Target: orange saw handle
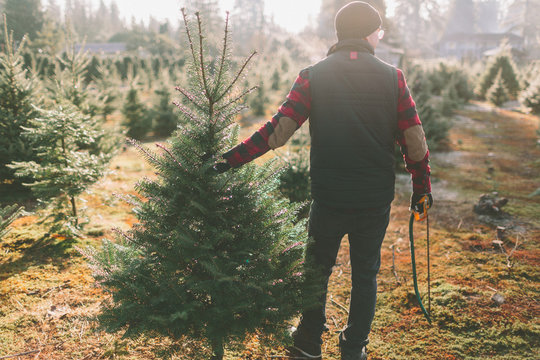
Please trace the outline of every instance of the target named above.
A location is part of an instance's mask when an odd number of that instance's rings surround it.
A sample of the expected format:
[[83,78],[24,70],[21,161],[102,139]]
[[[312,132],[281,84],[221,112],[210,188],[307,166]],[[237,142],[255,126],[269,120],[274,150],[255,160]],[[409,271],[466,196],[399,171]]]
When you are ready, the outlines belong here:
[[430,207],[429,203],[429,199],[427,195],[424,195],[417,203],[415,207],[411,209],[414,215],[416,221],[422,221],[426,219],[428,210]]

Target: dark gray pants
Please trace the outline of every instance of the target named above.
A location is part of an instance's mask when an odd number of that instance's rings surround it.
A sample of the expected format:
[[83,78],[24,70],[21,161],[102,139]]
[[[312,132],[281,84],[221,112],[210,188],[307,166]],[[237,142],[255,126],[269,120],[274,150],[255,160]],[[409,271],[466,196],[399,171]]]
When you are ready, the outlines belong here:
[[326,320],[325,307],[328,281],[335,263],[342,238],[348,233],[350,247],[350,257],[352,269],[352,288],[348,324],[340,338],[341,347],[354,348],[360,348],[367,345],[369,334],[375,311],[377,287],[376,277],[380,267],[380,251],[389,221],[390,205],[374,209],[350,210],[329,208],[314,201],[311,206],[309,221],[309,234],[313,240],[306,252],[306,263],[311,270],[306,273],[315,276],[318,280],[321,295],[319,303],[304,311],[299,327],[299,331],[305,331],[320,339]]

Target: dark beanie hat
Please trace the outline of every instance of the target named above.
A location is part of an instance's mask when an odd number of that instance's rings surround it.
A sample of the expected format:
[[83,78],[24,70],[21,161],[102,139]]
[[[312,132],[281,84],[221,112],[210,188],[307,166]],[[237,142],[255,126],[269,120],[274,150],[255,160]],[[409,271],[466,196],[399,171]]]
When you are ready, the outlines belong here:
[[364,38],[372,33],[382,25],[382,20],[378,11],[368,3],[360,1],[355,1],[346,5],[338,11],[335,20],[335,26],[338,39],[341,40],[355,38]]

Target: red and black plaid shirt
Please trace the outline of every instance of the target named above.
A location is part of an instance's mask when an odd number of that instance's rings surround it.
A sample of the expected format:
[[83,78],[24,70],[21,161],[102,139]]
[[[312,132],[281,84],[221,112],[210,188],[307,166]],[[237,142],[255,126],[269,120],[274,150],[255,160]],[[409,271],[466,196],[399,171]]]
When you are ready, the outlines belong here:
[[[309,68],[301,71],[285,101],[271,120],[264,125],[250,137],[223,155],[232,167],[238,167],[253,160],[269,151],[268,139],[273,132],[281,118],[287,117],[297,122],[297,130],[309,118],[311,107],[311,102],[309,76]],[[397,143],[400,145],[407,171],[412,175],[413,192],[417,194],[431,193],[429,157],[429,150],[422,161],[414,161],[409,158],[404,133],[410,127],[421,124],[416,110],[416,106],[409,91],[402,71],[397,69],[399,90],[398,109],[398,130]]]

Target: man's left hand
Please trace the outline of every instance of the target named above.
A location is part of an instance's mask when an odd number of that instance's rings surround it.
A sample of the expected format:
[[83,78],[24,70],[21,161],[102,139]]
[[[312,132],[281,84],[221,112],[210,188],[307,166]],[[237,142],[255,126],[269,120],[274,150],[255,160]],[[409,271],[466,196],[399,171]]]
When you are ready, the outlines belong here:
[[431,194],[432,193],[424,194],[417,194],[413,193],[411,197],[410,209],[417,212],[422,212],[423,214],[423,205],[418,202],[425,196],[429,197],[428,198],[428,208],[431,208],[433,204],[433,198]]

